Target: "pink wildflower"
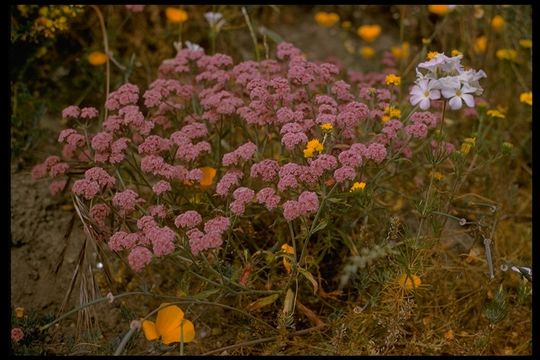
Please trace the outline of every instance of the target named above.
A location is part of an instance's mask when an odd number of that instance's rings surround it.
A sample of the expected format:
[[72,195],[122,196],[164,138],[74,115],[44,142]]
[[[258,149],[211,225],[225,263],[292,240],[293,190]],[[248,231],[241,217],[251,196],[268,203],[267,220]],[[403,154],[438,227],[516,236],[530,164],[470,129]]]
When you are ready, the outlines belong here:
[[256,145],[251,142],[247,142],[236,149],[232,152],[228,153],[223,156],[222,162],[224,166],[236,165],[242,160],[248,160],[253,156],[257,149]]
[[194,227],[199,225],[202,221],[202,217],[201,216],[198,212],[193,210],[190,210],[183,213],[176,217],[175,222],[174,222],[177,228],[186,228],[190,229]]
[[353,180],[356,176],[356,171],[351,167],[347,166],[343,166],[343,167],[337,169],[334,173],[334,178],[337,183],[342,183],[348,180]]
[[75,119],[79,117],[80,113],[80,109],[78,106],[73,105],[66,107],[62,112],[62,117],[65,118],[71,118]]
[[170,183],[166,181],[162,180],[161,180],[157,182],[157,183],[153,185],[152,189],[155,194],[160,195],[165,192],[173,190],[172,189]]
[[67,184],[67,180],[57,180],[59,181],[55,181],[51,182],[50,187],[49,185],[49,190],[52,196],[56,196],[58,194],[62,191],[63,191]]
[[85,199],[90,200],[96,196],[100,190],[100,186],[97,182],[86,179],[80,179],[75,181],[72,187],[72,191],[74,194],[84,196]]
[[114,206],[119,207],[122,214],[127,214],[135,210],[136,203],[143,201],[138,196],[136,192],[130,189],[121,192],[117,192],[113,197],[112,201]]
[[105,227],[105,222],[106,218],[110,215],[111,211],[109,207],[105,204],[95,204],[90,210],[90,216],[96,223],[97,224],[102,227]]
[[23,339],[25,335],[23,331],[20,327],[16,327],[11,330],[11,340],[15,343],[17,343]]
[[136,272],[140,272],[146,265],[150,264],[152,257],[152,252],[148,249],[144,247],[138,246],[133,248],[128,256],[128,262],[131,268]]

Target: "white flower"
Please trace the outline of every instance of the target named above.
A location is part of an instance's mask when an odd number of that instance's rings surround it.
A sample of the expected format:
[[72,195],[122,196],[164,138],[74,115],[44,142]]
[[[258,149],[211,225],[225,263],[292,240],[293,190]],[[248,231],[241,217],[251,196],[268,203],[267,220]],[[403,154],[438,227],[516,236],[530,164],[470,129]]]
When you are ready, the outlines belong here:
[[419,64],[418,68],[426,69],[432,73],[436,73],[440,71],[451,74],[456,72],[458,73],[462,71],[463,67],[461,64],[461,60],[464,55],[458,55],[454,57],[448,57],[442,53],[435,56],[435,57],[428,61]]
[[219,32],[221,28],[225,23],[225,19],[224,19],[222,14],[217,12],[208,12],[204,14],[204,15],[206,19],[212,28],[217,32]]
[[410,101],[413,106],[419,104],[421,110],[427,110],[430,106],[430,100],[436,100],[440,98],[440,90],[436,89],[437,85],[437,80],[421,79],[417,81],[417,84],[412,87],[410,94],[411,94]]
[[449,102],[450,108],[453,110],[459,110],[462,106],[463,102],[465,102],[467,106],[471,108],[475,106],[474,97],[470,94],[475,93],[476,89],[466,84],[461,85],[458,79],[456,87],[445,87],[441,89],[441,93],[445,98],[450,99]]
[[199,45],[195,43],[191,43],[190,41],[185,41],[185,44],[188,49],[194,51],[199,51],[204,49]]
[[479,81],[482,77],[483,78],[487,77],[486,73],[482,70],[477,71],[473,69],[469,69],[471,70],[463,71],[459,74],[458,78],[462,83],[466,83],[470,86],[476,89],[475,94],[476,95],[481,95],[484,89],[480,86]]

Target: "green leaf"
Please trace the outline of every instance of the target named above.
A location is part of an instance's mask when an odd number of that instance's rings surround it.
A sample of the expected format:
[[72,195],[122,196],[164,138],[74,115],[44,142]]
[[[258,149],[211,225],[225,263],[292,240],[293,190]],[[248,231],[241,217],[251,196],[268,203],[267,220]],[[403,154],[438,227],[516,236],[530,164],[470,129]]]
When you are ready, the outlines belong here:
[[280,35],[273,31],[263,26],[260,26],[258,29],[261,35],[265,35],[267,36],[273,41],[277,44],[281,43],[283,40],[283,39]]
[[208,299],[209,296],[214,294],[220,291],[220,289],[214,289],[210,290],[204,291],[193,296],[195,299],[199,299],[203,300],[204,299]]
[[247,305],[246,310],[251,312],[254,311],[258,310],[264,307],[268,306],[272,304],[279,298],[279,294],[273,294],[266,297],[260,298],[257,300]]
[[328,223],[328,221],[326,220],[321,220],[318,225],[315,227],[311,233],[311,235],[321,230],[322,230],[327,227]]
[[313,275],[305,269],[298,267],[299,272],[308,280],[310,281],[313,286],[314,290],[314,294],[316,294],[318,289],[318,284]]

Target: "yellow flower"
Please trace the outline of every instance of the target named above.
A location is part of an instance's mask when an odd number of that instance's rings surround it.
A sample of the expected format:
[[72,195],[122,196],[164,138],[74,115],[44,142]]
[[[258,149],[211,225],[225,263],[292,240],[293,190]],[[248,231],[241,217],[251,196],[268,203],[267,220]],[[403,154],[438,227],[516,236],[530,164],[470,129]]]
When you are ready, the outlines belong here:
[[323,131],[328,132],[332,131],[333,127],[331,123],[324,123],[320,125],[320,127]]
[[[397,108],[392,106],[388,106],[384,108],[384,114],[391,118],[399,119],[401,117],[401,113],[400,109]],[[386,122],[385,120],[384,122]]]
[[188,20],[188,16],[187,12],[181,9],[176,8],[172,7],[167,7],[165,11],[166,16],[168,20],[169,21],[173,23],[183,23]]
[[212,186],[213,180],[217,172],[215,168],[209,167],[204,167],[200,169],[203,171],[203,175],[200,181],[200,186],[204,188]]
[[98,51],[93,51],[95,52],[91,52],[88,56],[88,61],[91,65],[95,66],[99,66],[105,64],[107,60],[107,56],[105,53]]
[[446,14],[450,11],[450,9],[449,5],[428,5],[428,11],[432,13],[437,15],[442,16]]
[[317,12],[315,15],[315,20],[317,24],[325,27],[332,27],[335,23],[339,21],[339,15],[335,13],[331,12],[330,13],[326,12]]
[[363,25],[358,28],[357,31],[358,36],[362,38],[364,40],[368,42],[372,42],[373,41],[380,35],[381,31],[381,27],[378,25]]
[[17,307],[15,310],[16,317],[20,319],[21,318],[23,318],[25,313],[25,309],[22,307]]
[[352,24],[350,21],[343,21],[341,25],[343,29],[347,30],[351,28]]
[[399,86],[401,81],[401,78],[398,76],[394,74],[388,74],[385,79],[385,83],[388,85],[392,85]]
[[404,42],[401,46],[392,47],[391,50],[392,55],[397,59],[404,59],[408,58],[410,46],[408,42]]
[[144,334],[147,340],[152,341],[160,338],[164,345],[168,345],[172,343],[181,342],[187,343],[193,341],[195,337],[195,331],[193,323],[191,321],[184,319],[184,313],[177,305],[170,305],[167,303],[162,303],[158,312],[156,322],[145,320],[143,321],[142,326]]
[[522,46],[524,48],[528,49],[532,47],[532,40],[530,39],[520,39],[519,42],[520,46]]
[[[294,256],[294,248],[291,246],[287,244],[283,244],[281,248],[282,251],[288,254],[293,254]],[[287,257],[283,257],[283,264],[287,272],[289,273],[293,270],[292,269],[289,259]]]
[[500,111],[495,109],[492,109],[487,111],[487,115],[493,118],[499,118],[503,119],[505,118],[505,114],[504,113]]
[[364,182],[354,182],[350,190],[350,192],[359,191],[364,190],[366,186],[366,183]]
[[425,45],[429,45],[431,43],[431,39],[427,38],[422,38],[422,44]]
[[532,92],[530,91],[528,92],[524,92],[520,94],[520,102],[525,103],[531,106],[532,106]]
[[428,52],[426,56],[428,60],[430,60],[437,56],[438,54],[439,56],[439,53],[435,51],[432,51]]
[[308,142],[305,149],[304,150],[304,157],[308,158],[313,157],[315,152],[321,153],[324,149],[324,147],[322,143],[317,139],[313,139],[309,141]]
[[470,151],[472,147],[473,146],[469,143],[464,142],[461,146],[460,151],[461,153],[465,155],[469,154]]
[[368,59],[372,58],[375,54],[375,50],[371,47],[367,46],[364,46],[360,48],[360,54],[363,58]]
[[485,52],[487,47],[487,37],[485,36],[480,36],[475,39],[473,48],[475,52],[475,53],[480,54]]
[[408,291],[417,288],[421,285],[422,281],[421,280],[417,275],[413,275],[401,274],[398,278],[398,284],[404,289]]
[[453,57],[457,56],[462,55],[462,52],[456,49],[453,49],[451,52],[451,56]]
[[500,49],[496,51],[496,56],[501,60],[506,60],[515,61],[517,58],[517,53],[515,50],[511,49]]
[[491,26],[493,29],[493,30],[497,32],[501,30],[505,25],[505,21],[503,17],[499,15],[494,16],[491,21]]
[[440,181],[444,179],[445,177],[441,172],[433,171],[431,171],[430,174],[431,177],[436,180]]

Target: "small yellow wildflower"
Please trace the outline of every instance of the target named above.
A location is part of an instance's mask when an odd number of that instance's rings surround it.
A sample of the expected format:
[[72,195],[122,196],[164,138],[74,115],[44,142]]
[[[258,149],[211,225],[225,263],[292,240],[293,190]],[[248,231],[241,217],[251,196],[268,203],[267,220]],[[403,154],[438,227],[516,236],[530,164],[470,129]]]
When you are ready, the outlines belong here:
[[527,92],[524,92],[520,94],[520,102],[525,103],[531,106],[532,106],[532,96],[533,96],[531,91]]
[[517,58],[517,53],[515,50],[511,49],[500,49],[496,51],[496,56],[501,60],[506,60],[515,61]]
[[105,53],[98,51],[93,51],[95,52],[91,52],[88,56],[88,61],[91,65],[95,66],[99,66],[105,64],[107,60],[107,56]]
[[318,25],[326,27],[332,27],[335,23],[339,21],[339,15],[335,13],[331,12],[326,12],[320,11],[315,14],[314,18]]
[[403,42],[402,46],[391,47],[391,52],[393,56],[397,59],[404,59],[408,58],[409,55],[410,45],[408,42]]
[[324,123],[320,125],[320,127],[324,132],[328,132],[332,131],[333,127],[334,126],[330,123]]
[[165,14],[168,20],[169,21],[173,23],[183,23],[188,20],[188,13],[185,11],[181,9],[173,7],[167,7],[165,11]]
[[322,143],[317,139],[313,139],[309,141],[308,142],[305,149],[304,150],[304,157],[309,158],[313,157],[315,153],[316,152],[321,153],[324,149],[324,147]]
[[460,152],[465,155],[469,154],[470,151],[472,147],[471,144],[467,143],[463,143],[461,146]]
[[507,142],[503,142],[501,146],[502,150],[502,153],[505,155],[510,155],[512,153],[513,147],[514,147],[512,143]]
[[491,21],[491,26],[493,30],[497,32],[501,30],[505,25],[505,21],[503,17],[499,15],[494,16]]
[[413,275],[401,274],[398,279],[398,284],[404,289],[408,291],[417,288],[421,285],[422,281],[421,280],[417,275]]
[[385,81],[386,84],[389,85],[399,86],[401,82],[401,78],[398,76],[394,74],[390,74],[386,76]]
[[366,185],[366,183],[364,182],[355,182],[352,186],[350,190],[350,192],[361,191],[365,189]]
[[380,26],[375,24],[376,25],[365,25],[358,27],[357,32],[358,36],[362,38],[363,40],[368,42],[372,42],[379,36],[381,32],[381,28]]
[[439,55],[439,53],[435,51],[431,51],[429,52],[428,52],[426,56],[428,60],[431,60],[438,55]]
[[461,145],[460,152],[465,155],[469,154],[470,151],[475,145],[476,138],[465,138],[463,144]]
[[388,106],[384,108],[384,114],[390,117],[391,118],[400,119],[401,115],[401,113],[400,109],[397,108],[392,106]]
[[520,46],[527,49],[532,48],[532,40],[530,39],[520,39],[519,42]]
[[164,345],[168,345],[172,343],[182,342],[187,343],[193,341],[195,337],[195,330],[192,322],[184,318],[184,313],[177,305],[170,305],[167,303],[160,304],[160,308],[157,315],[156,322],[144,320],[142,324],[142,329],[147,340],[152,341],[160,338]]
[[[282,251],[288,254],[294,254],[294,248],[291,246],[287,244],[283,244],[281,248]],[[292,271],[292,267],[291,266],[290,261],[287,257],[283,257],[283,264],[287,272],[289,273]]]
[[217,172],[215,168],[209,167],[202,167],[201,170],[203,173],[203,175],[199,183],[202,188],[206,188],[211,186],[213,182],[213,180]]
[[362,46],[364,47],[361,47],[359,52],[362,57],[366,59],[368,59],[372,58],[375,54],[375,50],[371,47],[367,46]]
[[463,54],[462,52],[456,49],[453,49],[451,52],[451,56],[453,57],[458,56]]
[[352,23],[349,21],[343,21],[341,24],[342,28],[346,30],[350,29],[352,27]]
[[17,307],[15,310],[16,317],[20,319],[21,318],[23,318],[25,313],[25,309],[22,307]]
[[435,171],[431,171],[430,174],[431,177],[436,180],[439,181],[443,180],[445,177],[441,172]]
[[498,118],[503,119],[505,118],[505,114],[502,112],[496,109],[492,109],[487,111],[487,115],[493,118]]
[[425,45],[429,45],[431,43],[431,39],[429,38],[422,38],[422,44]]
[[487,37],[482,35],[482,36],[477,37],[474,42],[474,46],[473,48],[475,53],[480,54],[484,53],[486,51],[487,45]]
[[428,11],[432,13],[437,15],[442,16],[446,14],[450,11],[450,9],[449,5],[428,5]]

